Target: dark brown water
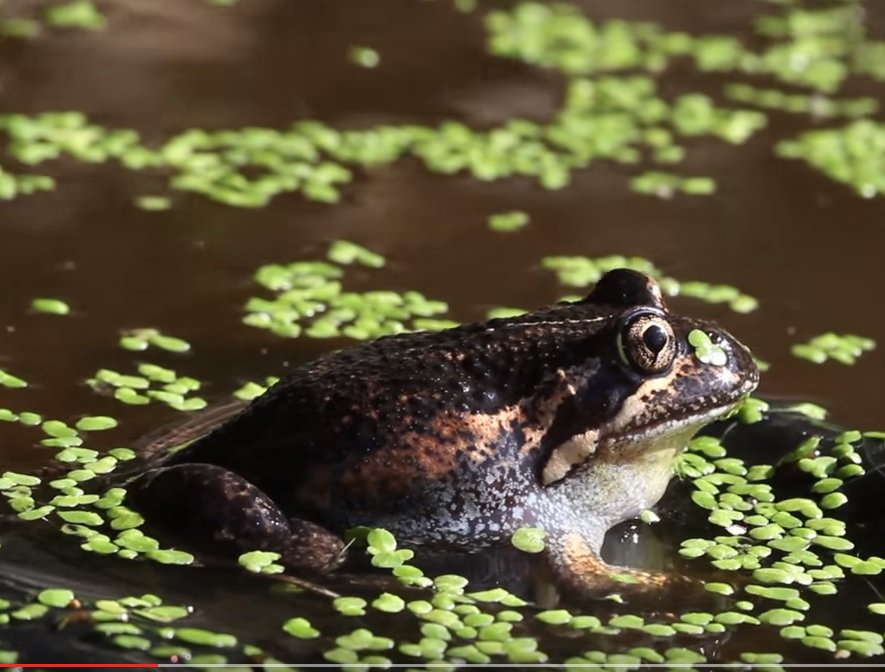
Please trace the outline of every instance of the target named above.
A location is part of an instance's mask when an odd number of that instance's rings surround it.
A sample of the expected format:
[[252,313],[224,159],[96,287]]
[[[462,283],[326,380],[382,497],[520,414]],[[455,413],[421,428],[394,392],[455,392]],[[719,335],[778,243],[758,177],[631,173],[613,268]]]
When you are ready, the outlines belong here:
[[[574,176],[572,187],[548,192],[523,179],[484,184],[465,177],[431,175],[409,160],[358,177],[337,206],[308,203],[290,194],[259,210],[229,208],[193,195],[175,193],[172,211],[152,214],[133,207],[135,196],[163,191],[164,176],[62,161],[39,167],[58,179],[58,190],[0,205],[0,364],[33,383],[27,390],[0,390],[0,405],[62,418],[106,412],[122,419],[125,436],[133,437],[176,416],[160,405],[131,409],[96,395],[81,383],[101,366],[127,371],[141,358],[116,347],[119,329],[150,325],[187,339],[196,346],[190,356],[151,354],[149,359],[206,381],[209,401],[222,401],[238,383],[278,373],[343,342],[287,341],[241,324],[242,306],[254,289],[250,274],[261,264],[322,256],[330,239],[357,240],[387,255],[390,265],[364,285],[417,290],[450,303],[454,319],[479,320],[490,305],[537,306],[562,294],[551,275],[537,266],[543,254],[645,255],[674,277],[732,284],[760,299],[762,309],[746,317],[685,299],[677,308],[719,320],[771,364],[760,392],[817,401],[830,409],[835,422],[882,430],[885,347],[865,356],[857,366],[816,366],[791,357],[789,345],[830,329],[885,340],[881,271],[885,239],[881,200],[864,200],[803,165],[773,157],[772,142],[809,126],[807,120],[773,115],[767,130],[738,148],[710,139],[689,141],[684,174],[710,174],[719,182],[716,196],[664,200],[634,195],[627,187],[627,168],[602,161]],[[556,75],[486,55],[480,19],[453,11],[449,3],[411,0],[244,0],[228,10],[191,0],[122,0],[104,3],[112,28],[100,34],[55,31],[34,42],[0,42],[0,112],[79,110],[104,126],[137,128],[148,141],[160,141],[186,128],[284,127],[296,119],[317,118],[341,127],[400,122],[430,123],[455,118],[481,127],[516,115],[545,120],[557,107],[562,84]],[[591,16],[655,20],[673,29],[750,35],[750,19],[765,3],[617,1],[580,3]],[[208,579],[176,599],[197,602],[221,616],[244,608],[273,630],[292,610],[272,599],[254,609],[257,580],[227,578],[223,596]],[[109,572],[110,562],[76,556],[84,585],[169,590],[171,603],[192,580],[175,571],[118,564],[112,575],[99,580],[93,568]],[[68,573],[48,550],[13,542],[2,561],[36,585]],[[50,459],[54,450],[30,446],[34,432],[1,426],[3,468],[30,470]],[[511,235],[494,234],[484,223],[490,213],[514,209],[530,212],[532,225]],[[75,314],[65,317],[31,314],[28,303],[36,296],[57,296],[69,302]],[[371,71],[351,65],[345,56],[351,44],[369,44],[383,55],[381,66]],[[885,30],[882,12],[871,14],[873,32]],[[722,81],[709,79],[712,92]]]

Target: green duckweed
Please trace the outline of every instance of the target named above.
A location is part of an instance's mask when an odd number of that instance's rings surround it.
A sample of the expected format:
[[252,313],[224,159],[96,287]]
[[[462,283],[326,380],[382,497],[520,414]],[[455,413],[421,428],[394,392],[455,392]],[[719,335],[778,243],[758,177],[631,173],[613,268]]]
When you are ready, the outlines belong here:
[[[448,308],[445,303],[428,299],[418,292],[397,293],[389,291],[345,292],[340,281],[345,272],[339,266],[324,262],[295,262],[287,265],[271,264],[258,269],[255,276],[257,282],[278,295],[275,299],[253,298],[246,305],[245,324],[269,330],[283,337],[296,337],[302,334],[314,338],[333,338],[342,336],[362,340],[413,329],[451,327],[456,322],[428,319],[445,312]],[[329,251],[329,257],[342,264],[360,263],[376,268],[384,265],[383,257],[367,249],[345,241],[335,241]]]
[[[865,119],[852,122],[843,127],[806,131],[794,139],[781,142],[776,147],[777,153],[782,157],[802,160],[823,173],[829,178],[852,187],[859,195],[869,198],[885,192],[885,174],[882,154],[879,150],[885,137],[885,126]],[[817,362],[825,360],[831,355],[811,341],[809,344],[794,347],[793,351],[795,355]],[[858,348],[863,351],[867,340],[841,342],[836,359],[845,363],[852,363]],[[832,341],[834,335],[828,335],[828,340]]]
[[708,195],[716,192],[716,182],[710,177],[685,177],[670,173],[659,171],[649,171],[631,178],[630,185],[631,189],[642,194],[652,195],[662,198],[670,198],[679,193],[689,195]]
[[59,315],[66,315],[70,313],[70,309],[69,305],[60,299],[52,298],[36,298],[31,303],[32,309],[36,312]]
[[379,597],[372,601],[372,607],[380,611],[391,613],[396,613],[402,611],[405,607],[405,601],[400,597],[391,593],[382,593]]
[[279,553],[273,552],[257,550],[241,554],[238,559],[239,564],[249,571],[254,573],[271,574],[281,573],[285,570],[282,565],[275,563],[281,557]]
[[201,410],[209,404],[203,397],[191,396],[201,388],[201,382],[189,376],[179,376],[175,371],[154,365],[148,365],[141,363],[138,368],[141,375],[124,374],[108,369],[100,369],[86,383],[98,392],[107,392],[111,390],[114,398],[126,404],[135,405],[147,405],[153,400],[163,403],[178,411],[186,412]]
[[312,626],[306,618],[300,617],[296,617],[286,621],[281,628],[288,634],[299,639],[312,639],[320,636],[320,632]]
[[490,215],[488,219],[488,225],[491,230],[501,232],[509,232],[518,230],[528,225],[530,219],[527,213],[520,211],[509,211]]
[[233,635],[222,633],[217,633],[206,629],[190,627],[183,627],[171,630],[172,636],[186,643],[200,645],[210,647],[220,647],[227,648],[235,646],[238,640]]
[[854,364],[859,357],[865,352],[871,350],[875,347],[875,341],[868,338],[851,334],[837,334],[829,332],[813,338],[806,343],[792,346],[791,352],[797,357],[816,363],[822,363],[830,359],[848,365]]
[[0,20],[0,36],[22,39],[32,39],[38,36],[41,31],[41,26],[39,22],[33,19],[17,17],[13,17]]
[[0,386],[8,388],[23,388],[28,386],[27,381],[0,368]]
[[143,195],[136,198],[135,203],[137,207],[145,211],[156,212],[166,211],[172,207],[172,201],[169,197],[158,195]]
[[93,30],[101,30],[107,27],[107,20],[98,8],[89,0],[73,0],[70,2],[53,5],[44,10],[44,19],[48,25],[59,28],[75,28]]
[[139,328],[125,331],[118,342],[124,349],[136,351],[146,350],[150,345],[166,351],[180,353],[188,352],[191,348],[190,344],[183,339],[167,335],[154,328]]
[[50,607],[65,608],[74,600],[74,593],[67,589],[44,589],[38,594],[37,599],[40,604]]
[[537,528],[526,528],[518,529],[512,536],[511,541],[514,547],[526,553],[539,553],[543,551],[545,547],[546,532]]
[[356,65],[366,68],[375,68],[380,64],[381,60],[379,53],[375,49],[364,46],[355,46],[350,48],[349,55],[349,60]]

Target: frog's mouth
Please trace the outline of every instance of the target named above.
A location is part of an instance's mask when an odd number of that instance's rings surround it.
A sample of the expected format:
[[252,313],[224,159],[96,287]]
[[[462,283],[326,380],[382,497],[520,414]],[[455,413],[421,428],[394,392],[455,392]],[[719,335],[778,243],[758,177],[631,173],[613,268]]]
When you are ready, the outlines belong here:
[[660,451],[681,450],[697,431],[708,424],[729,414],[739,406],[747,395],[744,395],[735,400],[697,414],[675,419],[663,419],[658,422],[639,426],[635,429],[606,438],[603,431],[597,449],[601,456],[609,457],[615,461],[626,461],[641,455]]
[[620,431],[613,436],[606,436],[607,426],[575,435],[555,448],[544,466],[541,476],[544,485],[550,485],[561,480],[571,473],[591,463],[612,463],[625,464],[648,459],[658,462],[670,460],[685,447],[694,434],[704,426],[730,412],[742,402],[742,398],[683,418],[663,419],[657,422],[638,426],[633,430],[626,432]]

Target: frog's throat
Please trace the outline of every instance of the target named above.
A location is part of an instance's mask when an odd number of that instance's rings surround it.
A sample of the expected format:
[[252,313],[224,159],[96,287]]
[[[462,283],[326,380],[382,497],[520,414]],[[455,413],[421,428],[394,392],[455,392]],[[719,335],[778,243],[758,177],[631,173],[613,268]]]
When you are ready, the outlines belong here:
[[[646,450],[634,450],[630,459],[590,459],[573,470],[566,478],[552,486],[566,504],[564,515],[568,517],[578,512],[578,522],[573,520],[569,523],[577,526],[585,525],[590,539],[601,545],[605,530],[619,522],[636,516],[643,510],[653,507],[661,498],[673,476],[673,460],[697,428],[693,426],[688,426],[655,440],[653,446],[646,446]],[[580,512],[593,512],[593,520],[588,521]]]

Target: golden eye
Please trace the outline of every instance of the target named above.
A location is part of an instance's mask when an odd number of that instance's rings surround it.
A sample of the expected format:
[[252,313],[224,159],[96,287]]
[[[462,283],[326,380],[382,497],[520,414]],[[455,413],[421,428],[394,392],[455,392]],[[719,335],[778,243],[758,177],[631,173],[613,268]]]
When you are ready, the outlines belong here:
[[649,311],[635,313],[626,320],[619,335],[618,343],[620,355],[624,362],[643,373],[661,373],[667,370],[672,364],[676,354],[676,342],[671,325],[661,314]]

